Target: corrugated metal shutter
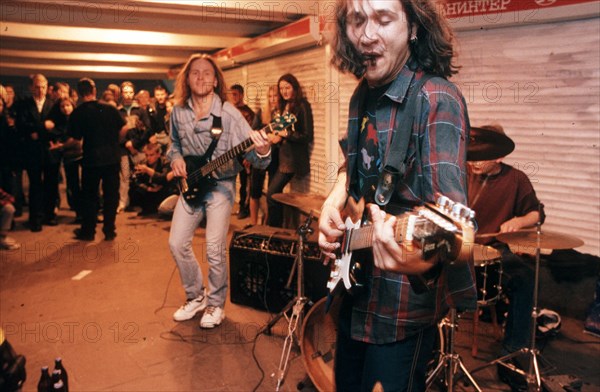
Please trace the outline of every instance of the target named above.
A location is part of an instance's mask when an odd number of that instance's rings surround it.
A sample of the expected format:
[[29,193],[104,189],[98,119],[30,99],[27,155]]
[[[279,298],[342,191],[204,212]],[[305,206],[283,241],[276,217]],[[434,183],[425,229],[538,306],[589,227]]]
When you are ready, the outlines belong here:
[[598,42],[600,27],[597,19],[483,30],[458,32],[460,73],[452,80],[460,85],[467,100],[472,126],[493,122],[500,123],[516,144],[516,150],[506,158],[506,162],[524,171],[530,178],[541,201],[545,204],[547,219],[543,229],[577,236],[585,241],[585,245],[577,250],[598,255],[600,247],[600,101],[599,65],[600,49]]
[[331,99],[332,89],[326,84],[326,66],[325,49],[321,47],[316,47],[253,63],[234,69],[225,71],[227,83],[231,84],[235,80],[244,79],[246,101],[253,109],[259,107],[266,108],[268,87],[277,83],[278,78],[285,73],[292,73],[299,81],[312,108],[314,120],[314,143],[311,158],[311,175],[305,178],[293,180],[290,185],[291,191],[300,192],[310,192],[323,195],[327,194],[326,184],[323,178],[323,169],[326,165],[327,158],[325,153],[327,132],[325,128],[325,104]]

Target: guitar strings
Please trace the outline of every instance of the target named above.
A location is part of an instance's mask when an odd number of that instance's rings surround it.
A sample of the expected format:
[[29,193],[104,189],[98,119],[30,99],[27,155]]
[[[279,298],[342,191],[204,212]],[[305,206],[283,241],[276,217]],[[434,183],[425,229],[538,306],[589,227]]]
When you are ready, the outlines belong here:
[[[206,168],[208,174],[215,170],[243,151],[249,147],[253,144],[250,138],[249,138],[244,141],[214,160],[207,162],[205,166],[191,173],[187,178],[187,182],[193,182],[206,176],[207,175],[202,173],[202,169]],[[272,122],[261,129],[261,131],[267,131],[268,127],[273,134],[273,125],[276,122]],[[288,127],[294,123],[292,121],[290,124],[285,126],[282,130],[286,129]],[[242,146],[247,144],[249,145],[242,148]],[[286,121],[290,123],[290,120]],[[240,150],[242,151],[235,151]]]

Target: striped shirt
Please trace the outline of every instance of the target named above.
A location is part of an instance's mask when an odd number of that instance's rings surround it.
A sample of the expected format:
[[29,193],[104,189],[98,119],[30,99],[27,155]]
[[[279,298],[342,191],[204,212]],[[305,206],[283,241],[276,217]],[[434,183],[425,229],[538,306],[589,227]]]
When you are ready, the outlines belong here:
[[[409,87],[424,76],[422,71],[414,72],[407,63],[377,103],[375,117],[379,154],[382,158],[386,156],[388,132],[399,129],[401,123],[414,115],[414,121],[405,161],[407,166],[404,178],[400,178],[387,210],[395,215],[427,202],[434,202],[436,191],[457,202],[466,204],[466,143],[468,139],[469,123],[465,101],[457,87],[442,77],[431,77],[418,92],[414,114],[406,114],[398,110],[396,118],[392,118],[393,107],[401,108],[412,92]],[[366,287],[355,296],[353,301],[351,334],[353,339],[376,344],[383,344],[398,341],[438,322],[446,313],[450,305],[463,309],[473,309],[477,306],[472,265],[444,265],[433,287],[427,292],[418,295],[412,289],[406,275],[372,268]],[[363,146],[358,144],[360,124],[365,106],[362,102],[367,95],[368,87],[366,81],[361,80],[351,99],[347,132],[339,141],[346,159],[345,168],[348,173],[347,189],[350,195],[356,199],[362,197],[355,191],[362,180],[357,168],[360,163],[359,155]]]

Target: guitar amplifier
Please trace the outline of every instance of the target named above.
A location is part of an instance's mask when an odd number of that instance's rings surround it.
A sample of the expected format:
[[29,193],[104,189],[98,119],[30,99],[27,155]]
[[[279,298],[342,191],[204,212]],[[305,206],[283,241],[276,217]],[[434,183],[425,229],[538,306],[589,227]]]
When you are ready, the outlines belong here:
[[[296,297],[297,275],[294,274],[290,287],[285,287],[289,278],[298,250],[298,235],[295,230],[276,228],[265,226],[255,226],[249,229],[234,232],[230,243],[229,252],[230,278],[230,302],[272,312],[278,312]],[[303,260],[304,268],[304,295],[314,302],[327,295],[327,284],[330,268],[323,265],[320,259],[320,251],[316,239],[316,234],[308,237],[304,244]]]

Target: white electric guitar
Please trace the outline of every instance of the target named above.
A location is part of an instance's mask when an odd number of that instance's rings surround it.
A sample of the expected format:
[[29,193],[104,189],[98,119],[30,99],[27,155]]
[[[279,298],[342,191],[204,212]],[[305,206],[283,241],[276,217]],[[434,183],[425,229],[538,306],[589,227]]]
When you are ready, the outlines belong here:
[[[426,260],[437,254],[443,254],[444,259],[452,263],[467,263],[471,258],[475,232],[473,223],[474,213],[471,209],[442,195],[438,195],[436,204],[425,204],[399,216],[395,228],[395,239],[408,252],[419,252],[422,259]],[[349,292],[355,287],[364,284],[364,272],[363,261],[353,259],[353,251],[372,247],[373,225],[362,225],[360,219],[354,221],[350,215],[345,221],[346,229],[341,241],[340,254],[333,264],[327,286],[330,292],[334,291],[341,281]],[[362,210],[360,205],[351,207],[352,216],[357,217],[356,211]]]

